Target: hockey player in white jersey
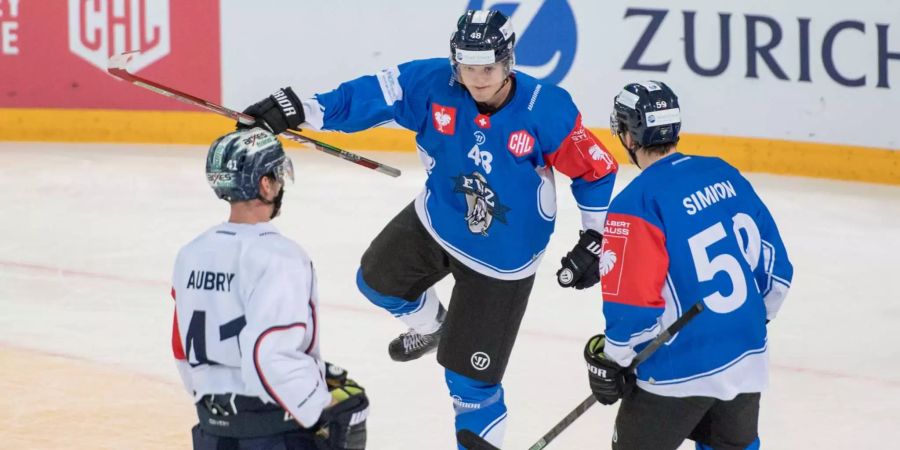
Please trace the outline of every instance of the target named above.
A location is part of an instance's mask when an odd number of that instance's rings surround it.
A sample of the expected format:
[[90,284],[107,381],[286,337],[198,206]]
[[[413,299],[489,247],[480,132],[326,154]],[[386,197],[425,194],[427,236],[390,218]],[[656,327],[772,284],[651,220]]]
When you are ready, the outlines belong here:
[[206,178],[218,197],[231,203],[228,221],[210,228],[180,250],[174,267],[172,295],[176,303],[172,342],[173,350],[184,385],[195,401],[200,423],[192,429],[194,448],[203,450],[232,449],[361,449],[365,448],[368,401],[363,388],[348,378],[344,370],[325,362],[319,353],[316,276],[310,258],[298,244],[280,234],[270,221],[279,214],[285,183],[293,180],[293,166],[276,137],[260,128],[232,132],[216,140],[209,149],[206,166]]

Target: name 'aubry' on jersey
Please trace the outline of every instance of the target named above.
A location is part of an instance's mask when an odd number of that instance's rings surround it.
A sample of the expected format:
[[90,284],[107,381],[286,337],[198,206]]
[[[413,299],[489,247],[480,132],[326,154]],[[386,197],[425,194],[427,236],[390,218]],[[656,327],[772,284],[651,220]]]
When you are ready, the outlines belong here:
[[188,289],[214,290],[215,291],[230,292],[232,283],[236,273],[217,272],[200,270],[191,270],[185,288]]

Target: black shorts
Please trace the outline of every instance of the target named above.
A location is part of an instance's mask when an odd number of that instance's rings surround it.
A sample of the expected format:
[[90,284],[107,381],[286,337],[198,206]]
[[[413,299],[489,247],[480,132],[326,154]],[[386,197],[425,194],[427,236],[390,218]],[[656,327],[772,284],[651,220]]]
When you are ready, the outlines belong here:
[[677,449],[686,438],[705,444],[718,450],[743,450],[757,439],[760,393],[744,393],[729,401],[725,401],[709,397],[689,397],[679,398],[656,395],[635,387],[622,401],[616,420],[612,446],[613,450],[658,450]]
[[429,234],[418,218],[411,203],[388,223],[363,255],[361,263],[362,278],[371,288],[382,294],[415,301],[429,288],[449,274],[453,275],[455,282],[452,292],[437,357],[439,363],[450,370],[483,382],[499,383],[503,377],[518,331],[534,281],[534,276],[512,281],[500,280],[477,273],[450,256]]
[[289,432],[271,436],[251,438],[232,438],[213,435],[201,429],[199,425],[195,425],[192,430],[193,450],[315,450],[319,448],[309,432]]

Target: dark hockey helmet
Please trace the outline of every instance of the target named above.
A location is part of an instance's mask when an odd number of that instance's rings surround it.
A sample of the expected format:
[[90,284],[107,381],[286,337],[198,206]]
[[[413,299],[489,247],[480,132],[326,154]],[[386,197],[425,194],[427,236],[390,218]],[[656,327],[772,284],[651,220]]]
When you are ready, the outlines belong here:
[[287,180],[293,182],[293,166],[291,160],[286,155],[281,144],[273,134],[263,128],[251,128],[232,132],[219,138],[211,145],[207,156],[206,169],[207,181],[219,198],[231,202],[251,200],[259,197],[259,181],[263,176],[270,175],[283,183]]
[[628,84],[614,99],[614,109],[610,117],[610,125],[612,133],[618,136],[620,132],[628,132],[636,144],[642,147],[678,142],[681,123],[681,117],[678,99],[674,92],[664,83],[657,81],[647,81]]
[[457,29],[453,34],[450,41],[451,61],[455,68],[457,64],[478,65],[485,65],[503,61],[508,61],[507,69],[511,71],[514,64],[514,48],[516,39],[511,20],[503,14],[494,10],[469,10],[458,19]]

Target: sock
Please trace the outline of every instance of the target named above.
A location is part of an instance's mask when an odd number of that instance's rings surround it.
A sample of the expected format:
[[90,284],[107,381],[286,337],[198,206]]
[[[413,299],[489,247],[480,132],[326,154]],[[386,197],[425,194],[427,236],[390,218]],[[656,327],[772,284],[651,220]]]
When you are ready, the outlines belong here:
[[[744,449],[746,450],[759,450],[761,445],[759,437],[757,439]],[[699,442],[695,442],[695,450],[714,450],[713,447],[703,444]]]
[[[445,368],[445,377],[453,403],[456,416],[455,420],[456,430],[468,429],[486,440],[498,448],[502,448],[507,416],[507,409],[504,401],[502,385],[482,382],[464,376]],[[459,450],[465,450],[463,446],[458,446]]]
[[438,320],[438,315],[441,305],[434,289],[430,288],[413,302],[399,297],[385,295],[376,291],[367,284],[363,278],[361,269],[358,269],[356,280],[359,290],[372,303],[384,309],[403,322],[410,328],[421,334],[429,334],[437,331],[441,324]]

